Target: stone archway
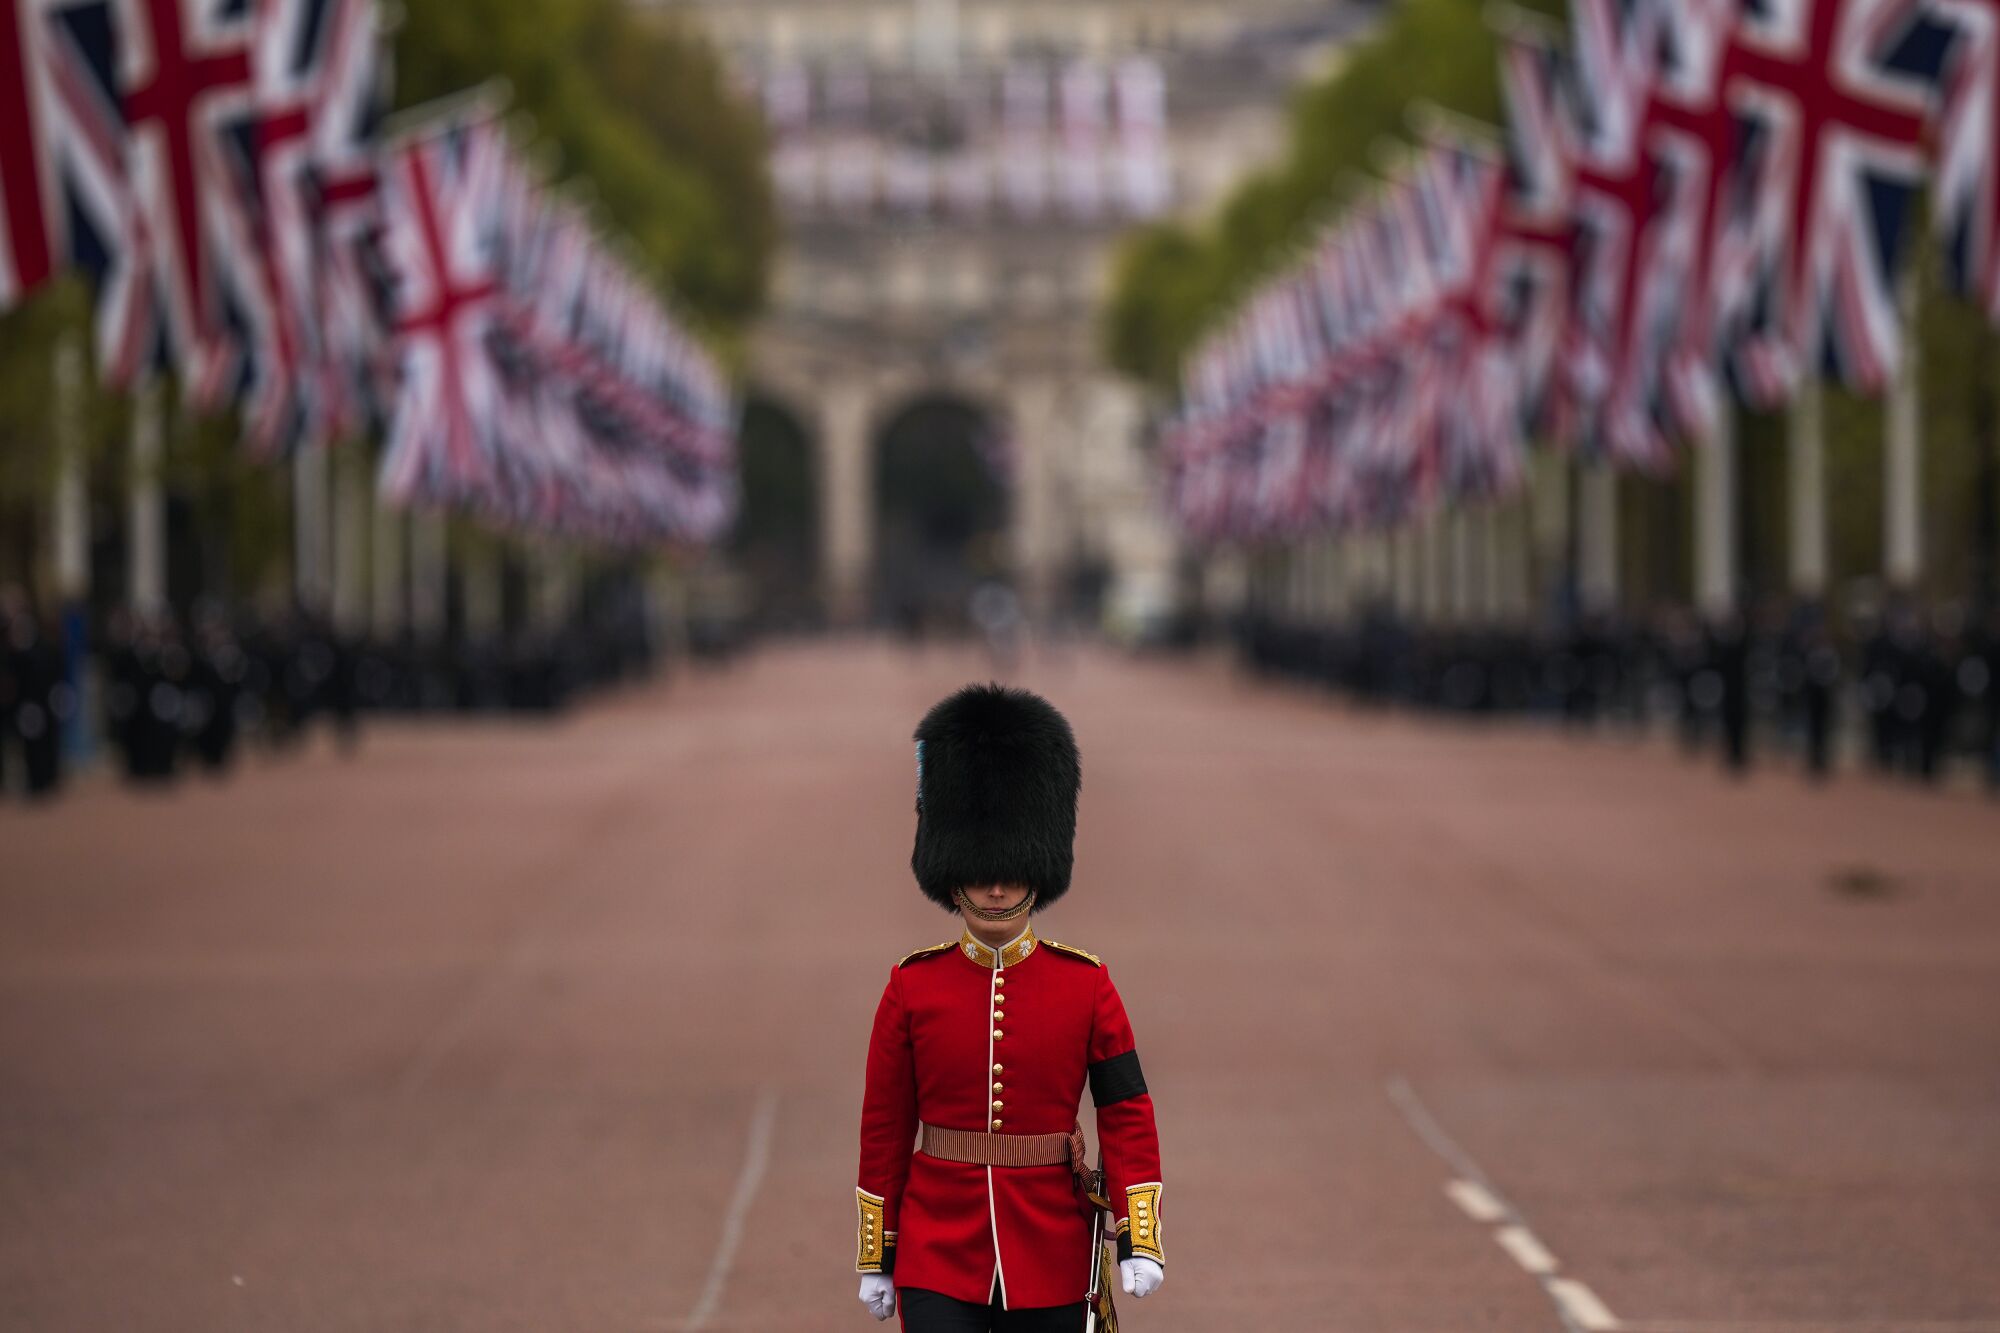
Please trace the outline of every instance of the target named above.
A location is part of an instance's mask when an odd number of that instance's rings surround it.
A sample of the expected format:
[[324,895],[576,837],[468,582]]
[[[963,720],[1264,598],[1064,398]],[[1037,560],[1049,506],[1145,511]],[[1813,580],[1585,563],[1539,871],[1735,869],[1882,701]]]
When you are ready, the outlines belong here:
[[930,389],[905,400],[883,418],[872,442],[870,477],[874,523],[868,600],[875,619],[905,628],[964,629],[974,588],[985,582],[1012,582],[1014,564],[1010,538],[1013,511],[1011,441],[1004,417],[966,395]]
[[730,538],[730,553],[748,580],[754,620],[767,629],[800,628],[824,622],[821,519],[824,469],[811,418],[793,409],[789,400],[760,386],[753,386],[745,401],[738,448],[742,492],[740,512]]
[[826,375],[811,382],[799,400],[814,403],[822,466],[821,576],[830,620],[856,626],[883,609],[874,602],[877,539],[877,448],[904,409],[922,401],[955,401],[984,413],[1005,438],[1007,508],[1004,543],[1006,574],[1030,619],[1038,624],[1055,603],[1061,571],[1090,540],[1115,540],[1120,519],[1108,515],[1096,523],[1098,539],[1087,539],[1085,510],[1076,501],[1087,480],[1076,475],[1092,440],[1122,441],[1130,433],[1123,421],[1096,420],[1090,412],[1091,392],[1079,382],[1051,376],[1023,375],[1003,380],[991,375],[912,373]]

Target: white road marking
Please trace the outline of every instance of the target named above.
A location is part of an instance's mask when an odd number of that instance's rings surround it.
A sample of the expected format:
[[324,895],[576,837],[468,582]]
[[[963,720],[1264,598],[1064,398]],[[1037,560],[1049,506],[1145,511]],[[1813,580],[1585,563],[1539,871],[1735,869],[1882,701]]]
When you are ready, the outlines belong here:
[[1442,1128],[1405,1078],[1397,1076],[1387,1081],[1386,1090],[1391,1101],[1421,1140],[1455,1169],[1459,1175],[1484,1189],[1507,1213],[1512,1211],[1481,1168]]
[[1525,1226],[1509,1225],[1498,1228],[1493,1234],[1496,1241],[1525,1271],[1537,1275],[1553,1273],[1558,1267],[1556,1259]]
[[1551,1278],[1545,1285],[1567,1316],[1588,1333],[1622,1329],[1621,1324],[1590,1288],[1581,1281],[1567,1278]]
[[1446,1192],[1465,1213],[1481,1224],[1500,1223],[1492,1232],[1496,1241],[1534,1277],[1553,1306],[1565,1333],[1610,1333],[1623,1327],[1609,1309],[1583,1283],[1554,1276],[1558,1261],[1534,1235],[1519,1212],[1494,1185],[1482,1168],[1442,1127],[1405,1078],[1398,1076],[1386,1081],[1387,1096],[1416,1135],[1452,1168],[1458,1178],[1445,1185]]
[[682,1325],[686,1333],[694,1333],[706,1327],[720,1305],[734,1255],[741,1242],[749,1210],[768,1167],[778,1099],[775,1092],[767,1090],[761,1094],[751,1116],[746,1155],[722,1224],[717,1248],[700,1296]]
[[1446,1183],[1445,1191],[1457,1206],[1476,1222],[1491,1223],[1501,1220],[1505,1214],[1505,1210],[1499,1201],[1483,1186],[1473,1181],[1458,1179]]
[[1465,1150],[1449,1136],[1403,1076],[1387,1080],[1386,1094],[1414,1133],[1457,1173],[1444,1186],[1444,1192],[1460,1210],[1477,1223],[1494,1225],[1493,1237],[1523,1269],[1534,1275],[1555,1308],[1566,1333],[2000,1333],[2000,1320],[1877,1319],[1800,1321],[1796,1320],[1619,1319],[1586,1283],[1573,1278],[1556,1276],[1558,1261],[1528,1227],[1524,1219]]

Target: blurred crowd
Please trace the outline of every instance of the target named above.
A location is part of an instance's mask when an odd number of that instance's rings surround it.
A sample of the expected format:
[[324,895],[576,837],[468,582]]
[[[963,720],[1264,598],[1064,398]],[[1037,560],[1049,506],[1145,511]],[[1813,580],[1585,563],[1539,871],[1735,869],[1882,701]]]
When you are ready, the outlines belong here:
[[249,747],[276,754],[297,748],[317,728],[326,728],[345,751],[358,745],[365,714],[385,712],[508,711],[544,714],[561,709],[577,694],[652,672],[658,661],[642,602],[635,594],[605,596],[561,631],[427,645],[410,636],[390,643],[341,636],[325,618],[293,607],[273,613],[205,601],[186,617],[114,611],[86,650],[82,628],[39,615],[20,590],[0,588],[0,791],[44,798],[59,789],[66,765],[95,754],[136,784],[164,784],[190,772],[220,777]]
[[1689,610],[1673,610],[1644,621],[1609,616],[1581,617],[1568,632],[1524,632],[1494,628],[1443,630],[1412,625],[1384,605],[1373,606],[1348,626],[1303,625],[1252,615],[1238,624],[1246,658],[1258,669],[1319,683],[1369,703],[1391,703],[1454,714],[1535,714],[1586,727],[1602,724],[1640,730],[1671,729],[1689,750],[1713,749],[1731,770],[1742,771],[1758,749],[1780,754],[1822,777],[1847,753],[1880,771],[1935,782],[1953,765],[1975,764],[1991,789],[2000,788],[2000,611],[1972,618],[1953,606],[1926,607],[1898,599],[1841,632],[1818,604],[1802,603],[1706,624]]

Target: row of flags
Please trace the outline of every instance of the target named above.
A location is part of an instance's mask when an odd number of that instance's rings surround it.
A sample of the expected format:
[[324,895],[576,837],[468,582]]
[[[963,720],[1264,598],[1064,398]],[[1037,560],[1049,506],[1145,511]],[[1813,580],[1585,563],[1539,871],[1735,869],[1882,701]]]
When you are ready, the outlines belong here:
[[1524,15],[1495,14],[1506,122],[1498,135],[1437,112],[1418,114],[1416,140],[1348,212],[1190,357],[1163,451],[1169,503],[1190,534],[1218,540],[1390,523],[1445,498],[1503,491],[1520,477],[1525,442],[1540,439],[1626,468],[1668,469],[1681,441],[1710,438],[1733,400],[1774,410],[1819,377],[1878,393],[1896,371],[1905,334],[1897,290],[1910,208],[1923,188],[1956,284],[2000,320],[2000,162],[2000,5],[1993,0],[1571,0],[1567,40]]
[[812,68],[798,64],[777,65],[760,75],[761,98],[773,136],[773,179],[785,209],[796,215],[935,217],[975,221],[995,216],[1092,222],[1157,217],[1172,205],[1165,73],[1151,57],[1132,56],[1119,61],[1018,62],[955,76],[945,83],[876,86],[864,65]]
[[738,499],[734,425],[738,409],[716,365],[666,312],[634,269],[604,245],[580,209],[552,192],[506,138],[492,106],[468,104],[389,144],[383,165],[384,253],[391,277],[402,378],[389,426],[381,481],[390,499],[467,507],[502,523],[620,543],[709,542],[732,522]]
[[717,367],[590,223],[546,185],[505,139],[493,100],[476,97],[387,133],[388,37],[377,0],[0,0],[0,311],[67,268],[82,271],[95,291],[94,340],[102,380],[118,389],[170,372],[195,412],[239,409],[248,448],[265,457],[386,430],[381,489],[390,500],[463,506],[500,521],[601,540],[707,542],[734,515],[734,400]]

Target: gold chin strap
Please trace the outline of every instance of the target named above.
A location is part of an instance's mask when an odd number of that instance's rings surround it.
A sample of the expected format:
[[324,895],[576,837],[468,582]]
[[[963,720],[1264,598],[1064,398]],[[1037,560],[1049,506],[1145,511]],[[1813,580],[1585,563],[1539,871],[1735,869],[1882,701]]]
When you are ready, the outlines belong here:
[[1020,902],[1009,908],[997,910],[986,909],[975,904],[962,889],[954,889],[954,898],[958,906],[982,920],[995,922],[1012,920],[1030,911],[1036,899],[1035,890],[1029,890]]

